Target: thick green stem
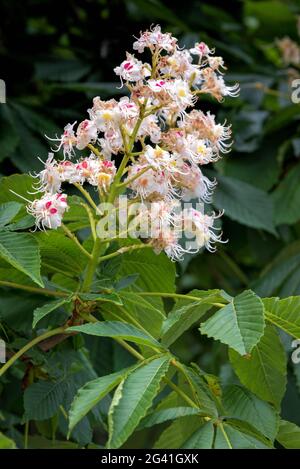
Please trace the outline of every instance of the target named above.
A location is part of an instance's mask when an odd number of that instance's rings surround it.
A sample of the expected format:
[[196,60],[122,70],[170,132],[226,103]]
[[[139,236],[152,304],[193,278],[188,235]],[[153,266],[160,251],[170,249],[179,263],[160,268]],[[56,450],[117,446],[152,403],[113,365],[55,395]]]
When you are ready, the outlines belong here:
[[40,342],[52,336],[65,333],[65,327],[58,327],[58,328],[48,331],[43,334],[40,335],[29,342],[11,357],[3,366],[0,370],[0,377],[13,365],[15,361],[23,355],[27,351]]
[[99,257],[101,249],[101,243],[99,238],[98,237],[95,241],[90,261],[88,265],[85,278],[82,287],[82,291],[85,292],[89,292],[97,266],[99,261]]

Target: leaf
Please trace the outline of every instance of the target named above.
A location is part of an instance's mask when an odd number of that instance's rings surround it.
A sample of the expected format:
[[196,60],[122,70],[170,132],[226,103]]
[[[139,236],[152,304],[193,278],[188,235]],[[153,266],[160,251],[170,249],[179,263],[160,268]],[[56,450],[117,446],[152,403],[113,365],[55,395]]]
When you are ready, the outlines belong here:
[[300,339],[300,297],[290,297],[285,299],[273,298],[267,298],[262,300],[265,308],[265,315],[267,320],[273,324],[279,327],[287,333],[296,338]]
[[43,287],[43,282],[40,273],[40,256],[39,247],[37,242],[33,235],[25,233],[4,232],[0,232],[0,256],[17,269],[29,276],[34,282]]
[[28,420],[45,420],[53,416],[57,411],[63,400],[67,385],[66,381],[51,382],[49,381],[40,381],[33,384],[26,389],[24,393],[24,400],[25,418]]
[[227,305],[222,308],[205,322],[201,324],[200,329],[201,333],[218,340],[228,345],[242,355],[249,353],[262,337],[264,328],[264,311],[262,302],[250,289],[237,296]]
[[126,378],[121,383],[117,389],[110,407],[108,420],[109,432],[109,440],[107,446],[109,448],[119,448],[129,437],[134,431],[143,417],[145,416],[159,390],[161,380],[167,372],[171,358],[167,355],[155,358],[146,364],[141,364],[141,366],[135,370]]
[[37,233],[37,239],[40,246],[40,249],[42,261],[42,265],[48,270],[67,274],[68,273],[74,277],[83,271],[87,263],[87,258],[75,244],[72,240],[68,238],[62,233],[51,230],[51,231]]
[[87,415],[89,411],[99,403],[101,399],[110,392],[113,388],[117,386],[128,372],[129,368],[115,373],[98,378],[88,382],[78,390],[72,402],[69,412],[69,434],[80,420]]
[[274,440],[278,430],[278,414],[271,405],[266,402],[261,400],[249,391],[239,386],[233,385],[227,387],[223,395],[223,404],[227,414],[229,417],[239,419],[247,422],[272,441]]
[[79,293],[78,295],[82,300],[87,301],[95,301],[111,303],[118,305],[123,305],[123,303],[121,298],[117,293],[111,292],[113,293]]
[[119,272],[120,277],[124,277],[135,274],[140,274],[132,287],[136,289],[139,288],[139,290],[153,292],[151,291],[160,292],[175,292],[175,264],[170,261],[165,254],[156,255],[152,250],[144,250],[142,256],[140,252],[135,251],[123,254]]
[[296,241],[285,247],[271,263],[266,266],[257,282],[254,283],[253,288],[258,295],[263,296],[270,296],[274,294],[282,296],[288,296],[300,293],[300,283],[299,279],[300,265],[300,242]]
[[53,311],[57,309],[66,304],[70,303],[72,299],[72,294],[68,297],[59,299],[51,302],[35,309],[33,313],[33,318],[32,327],[35,328],[38,322]]
[[193,368],[183,365],[181,365],[181,369],[183,373],[184,377],[184,381],[186,384],[184,389],[187,394],[191,396],[191,398],[197,402],[199,409],[199,413],[206,417],[208,416],[213,418],[218,416],[218,412],[214,396],[211,391],[207,383],[199,373],[197,369]]
[[273,326],[266,326],[264,334],[260,341],[253,349],[250,357],[242,357],[233,350],[229,350],[229,357],[234,370],[241,382],[246,387],[260,398],[273,404],[278,408],[285,392],[286,382],[286,355],[283,346],[275,329]]
[[0,433],[0,450],[5,449],[16,449],[16,445],[14,441],[10,438],[9,438],[1,432]]
[[228,421],[222,423],[223,429],[219,426],[217,426],[216,435],[214,445],[214,449],[266,449],[272,447],[267,441],[263,441],[263,436],[255,432],[253,428],[248,428],[245,425],[241,426],[236,423],[238,422],[232,422]]
[[8,203],[1,204],[0,207],[0,227],[3,227],[9,223],[17,214],[20,210],[22,206],[20,203],[14,202],[6,202]]
[[205,314],[208,310],[212,308],[212,303],[223,301],[223,299],[220,295],[218,290],[213,290],[203,291],[193,290],[187,295],[195,297],[195,300],[183,299],[178,301],[163,323],[162,334],[162,343],[168,347],[173,343],[187,330]]
[[14,201],[24,205],[26,202],[16,195],[11,192],[11,190],[24,197],[29,200],[33,200],[39,196],[39,194],[32,194],[33,190],[33,184],[37,182],[33,177],[25,174],[15,174],[8,177],[3,177],[0,182],[0,203],[2,203]]
[[101,337],[105,337],[120,338],[132,342],[139,344],[146,345],[152,347],[156,347],[162,349],[162,345],[149,335],[148,335],[136,327],[132,325],[125,323],[117,321],[102,321],[104,322],[90,323],[79,326],[74,326],[67,329],[70,332],[74,331],[81,332],[86,334],[93,335]]
[[188,439],[182,446],[182,448],[187,449],[211,449],[212,447],[214,435],[214,425],[210,422],[208,422],[203,425],[194,433]]
[[[241,158],[227,158],[224,162],[224,167],[225,175],[245,182],[268,192],[277,182],[280,174],[280,166],[276,158],[278,151],[278,146],[276,141],[273,145],[268,140],[268,144],[262,144],[258,150],[249,154],[245,155]],[[250,87],[252,96],[254,91],[254,87]],[[274,205],[276,207],[275,216],[277,212],[277,207],[275,202]]]
[[273,204],[269,195],[265,192],[249,184],[230,177],[222,176],[217,174],[218,184],[214,197],[214,205],[221,210],[225,210],[226,216],[240,223],[253,228],[262,229],[276,235],[273,219]]
[[179,418],[173,422],[161,433],[159,437],[154,444],[154,448],[161,449],[176,449],[181,448],[191,435],[198,429],[200,424],[202,420],[197,416],[188,416],[186,417]]
[[[150,302],[148,297],[147,299],[133,292],[122,291],[119,294],[123,302],[125,308],[133,318],[139,322],[148,332],[148,333],[157,338],[160,337],[162,324],[165,318],[165,314],[162,310],[162,305],[160,308],[160,302]],[[119,313],[122,317],[122,312],[119,311]],[[128,316],[129,323],[130,321]]]
[[300,188],[299,184],[300,172],[300,164],[295,165],[282,180],[281,182],[276,188],[272,195],[273,201],[276,208],[275,215],[275,221],[276,225],[285,224],[293,224],[300,220],[299,206],[300,204]]
[[183,407],[179,406],[181,407],[176,407],[159,410],[151,413],[142,420],[138,428],[138,430],[145,428],[151,427],[158,424],[171,420],[175,420],[181,417],[187,417],[185,416],[195,415],[199,414],[199,410],[195,408],[191,407]]
[[300,427],[295,424],[291,422],[289,422],[285,420],[281,420],[280,423],[278,433],[276,437],[276,439],[284,448],[289,449],[300,449]]

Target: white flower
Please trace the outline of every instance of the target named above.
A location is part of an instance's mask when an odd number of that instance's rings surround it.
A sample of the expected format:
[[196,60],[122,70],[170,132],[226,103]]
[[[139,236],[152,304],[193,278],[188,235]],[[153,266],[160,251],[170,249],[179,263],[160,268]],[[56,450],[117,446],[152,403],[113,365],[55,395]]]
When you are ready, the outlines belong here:
[[96,141],[98,133],[97,127],[95,123],[95,122],[92,121],[87,119],[82,122],[78,126],[76,134],[77,138],[77,146],[76,144],[77,149],[82,150],[90,143]]
[[186,233],[195,236],[196,249],[199,250],[204,247],[211,252],[214,252],[217,248],[213,245],[217,242],[223,243],[228,241],[221,240],[222,233],[218,234],[214,233],[218,229],[213,226],[215,219],[219,218],[223,213],[219,213],[217,216],[214,212],[212,215],[207,215],[193,208],[185,210],[184,211],[183,215],[184,219],[184,229]]
[[156,145],[154,149],[151,145],[147,145],[145,151],[143,155],[146,161],[155,169],[161,171],[173,172],[176,171],[177,165],[177,158],[172,154],[167,151],[162,149],[159,145]]
[[56,229],[60,226],[62,222],[62,218],[65,212],[69,208],[67,202],[67,195],[57,193],[59,194],[45,194],[41,199],[37,199],[30,203],[27,208],[28,213],[32,214],[36,220],[36,226],[40,229],[50,228],[51,229]]
[[187,107],[195,104],[196,99],[192,92],[191,92],[189,84],[185,81],[181,79],[176,79],[172,82],[168,82],[168,91],[170,95],[175,102],[179,109],[179,110],[183,110]]
[[133,82],[141,80],[145,77],[150,75],[150,71],[144,66],[142,62],[138,60],[132,55],[127,53],[127,58],[118,66],[114,68],[114,72],[123,80]]
[[214,52],[214,50],[209,48],[207,44],[203,42],[199,42],[195,43],[194,47],[190,49],[190,53],[194,55],[198,55],[200,58],[208,56],[209,54],[213,54]]
[[174,181],[173,183],[181,190],[182,197],[184,201],[188,201],[192,199],[197,198],[207,203],[211,202],[212,192],[216,185],[216,180],[211,181],[204,175],[198,166],[185,163],[180,167],[181,171],[173,175]]
[[133,43],[133,49],[138,51],[140,53],[144,52],[145,47],[146,48],[162,50],[166,50],[168,52],[172,52],[175,50],[177,43],[177,39],[173,37],[170,33],[162,33],[159,24],[149,31],[144,31],[146,32],[141,33],[140,37]]
[[56,138],[52,138],[45,136],[51,141],[58,142],[58,144],[56,148],[51,150],[55,152],[56,152],[60,150],[62,147],[63,151],[64,157],[70,158],[75,154],[74,147],[75,147],[77,143],[77,139],[75,135],[74,128],[75,124],[76,125],[76,121],[72,124],[68,124],[64,127],[64,131],[60,138],[56,134]]
[[[146,172],[142,171],[145,169],[146,165],[137,163],[129,167],[128,174],[128,181],[135,177],[137,178],[128,184],[129,189],[131,189],[135,196],[139,196],[143,200],[152,200],[165,199],[170,196],[170,179],[167,173],[163,171],[159,171],[148,168]],[[140,173],[141,173],[140,177],[136,177]]]

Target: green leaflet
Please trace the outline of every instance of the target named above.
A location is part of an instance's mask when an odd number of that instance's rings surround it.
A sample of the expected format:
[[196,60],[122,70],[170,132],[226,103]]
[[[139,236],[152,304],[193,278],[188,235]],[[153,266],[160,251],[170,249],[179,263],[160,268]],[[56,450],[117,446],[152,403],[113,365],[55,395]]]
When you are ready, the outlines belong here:
[[182,448],[187,449],[211,449],[213,444],[214,432],[214,427],[211,422],[207,422],[194,432],[182,446]]
[[218,174],[218,186],[214,198],[214,205],[221,210],[225,210],[227,216],[236,221],[250,227],[263,229],[273,234],[276,234],[273,219],[273,205],[272,200],[269,194],[251,185],[240,180]]
[[53,416],[57,411],[63,400],[67,387],[67,382],[64,380],[55,382],[45,381],[40,381],[31,385],[25,390],[24,397],[25,418],[28,420],[45,420]]
[[224,301],[224,298],[219,294],[219,290],[200,291],[194,290],[187,295],[197,298],[200,300],[181,299],[177,302],[172,310],[164,321],[162,329],[162,341],[166,346],[170,346],[173,343],[188,329],[206,313],[210,309],[213,307],[212,303]]
[[223,395],[223,405],[226,410],[227,415],[230,417],[247,422],[272,441],[274,440],[278,430],[278,414],[274,408],[271,405],[257,397],[248,390],[236,385],[233,385],[226,388]]
[[91,323],[85,324],[81,326],[74,326],[67,329],[67,331],[75,331],[97,336],[102,337],[114,337],[119,338],[133,342],[139,344],[147,345],[151,347],[156,347],[162,349],[162,345],[152,337],[134,326],[129,324],[117,321],[102,321],[104,322]]
[[115,387],[116,387],[128,372],[131,369],[125,369],[118,372],[98,378],[88,382],[78,390],[72,402],[69,412],[69,434],[79,421],[106,395]]
[[4,231],[0,232],[0,256],[6,261],[14,267],[30,277],[34,282],[43,288],[43,282],[41,278],[40,271],[41,261],[38,243],[33,235],[25,233],[19,233]]
[[33,318],[32,327],[35,328],[38,322],[53,311],[61,307],[62,306],[70,303],[72,299],[72,294],[68,297],[56,300],[53,301],[35,309],[33,313]]
[[289,422],[285,420],[281,420],[280,423],[278,433],[276,437],[276,439],[284,448],[291,449],[300,449],[300,428],[295,424],[291,422]]
[[247,424],[229,420],[217,426],[216,435],[214,445],[214,449],[265,449],[272,448],[272,446],[268,441],[264,439],[262,435],[257,432],[253,428],[246,425]]
[[202,323],[200,329],[201,333],[218,340],[228,345],[241,355],[245,355],[250,352],[257,343],[263,334],[264,326],[264,310],[262,302],[258,296],[254,294],[250,289],[237,296],[227,305],[220,309],[210,318],[206,322]]
[[169,355],[164,355],[154,359],[146,364],[142,364],[121,382],[115,393],[109,412],[109,438],[107,448],[120,448],[136,428],[141,420],[146,414],[159,390],[161,380],[167,372],[170,361]]
[[233,350],[229,350],[229,358],[234,369],[242,384],[259,397],[264,400],[274,404],[278,409],[285,391],[286,383],[286,355],[276,330],[273,326],[266,326],[264,334],[260,341],[253,349],[250,356],[242,357]]
[[265,314],[268,321],[284,330],[287,333],[296,338],[300,339],[300,297],[290,297],[285,299],[273,298],[267,298],[262,300],[265,308]]
[[181,406],[177,407],[173,407],[155,411],[151,413],[142,420],[138,428],[138,430],[145,428],[151,427],[158,424],[171,420],[175,420],[175,419],[192,415],[196,415],[199,414],[199,410],[195,408],[191,407],[184,407]]
[[6,225],[17,215],[20,210],[22,206],[20,203],[14,202],[6,202],[8,203],[1,204],[0,207],[0,228],[4,227]]
[[15,442],[10,438],[9,438],[6,436],[1,432],[0,433],[0,449],[15,449],[17,448]]

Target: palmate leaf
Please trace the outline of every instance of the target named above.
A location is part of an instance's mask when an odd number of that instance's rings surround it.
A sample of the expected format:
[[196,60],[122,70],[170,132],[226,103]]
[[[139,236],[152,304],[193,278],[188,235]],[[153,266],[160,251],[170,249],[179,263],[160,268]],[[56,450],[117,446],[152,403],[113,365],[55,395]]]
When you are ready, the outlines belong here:
[[79,326],[74,326],[67,329],[68,333],[74,331],[101,337],[105,337],[120,338],[131,342],[161,349],[163,348],[161,344],[152,337],[131,324],[124,323],[119,321],[104,321],[102,322],[93,323],[89,323]]
[[250,352],[257,343],[263,334],[264,326],[264,311],[262,302],[259,297],[254,294],[250,289],[242,293],[231,300],[231,302],[222,308],[210,318],[206,322],[202,323],[200,329],[201,333],[218,340],[234,349],[241,355],[245,355]]
[[33,318],[32,327],[35,328],[38,322],[43,318],[55,310],[65,305],[70,303],[72,299],[72,295],[69,296],[69,297],[58,299],[44,305],[35,309],[33,313]]
[[207,312],[213,306],[212,303],[216,303],[224,300],[220,294],[220,290],[213,290],[203,291],[193,290],[187,295],[195,297],[195,300],[185,299],[184,298],[178,301],[163,323],[162,334],[162,341],[166,346],[170,346],[173,343],[187,330]]
[[211,449],[213,444],[214,434],[214,427],[211,422],[207,422],[192,434],[182,446],[182,448],[187,449]]
[[226,388],[223,395],[223,405],[229,417],[244,421],[250,424],[266,437],[273,441],[277,433],[279,420],[277,412],[271,405],[257,397],[246,389],[236,385],[233,385]]
[[295,297],[290,297],[285,299],[273,298],[269,298],[263,299],[265,310],[265,315],[267,320],[275,325],[279,327],[287,333],[296,338],[300,339],[300,295]]
[[40,266],[41,264],[39,246],[34,236],[27,233],[18,233],[2,231],[0,234],[0,256],[6,261],[14,267],[30,277],[34,282],[43,287],[43,282],[40,273]]
[[251,356],[242,357],[232,349],[229,352],[229,357],[234,370],[241,382],[246,387],[260,398],[273,404],[279,409],[280,404],[285,391],[286,383],[286,355],[282,344],[274,327],[268,325],[265,329],[263,337],[251,352]]
[[284,448],[291,449],[300,449],[300,427],[295,424],[291,422],[289,422],[285,420],[281,420],[280,423],[278,433],[276,437],[276,439]]
[[78,391],[72,402],[69,412],[69,431],[70,433],[80,420],[87,415],[90,410],[99,403],[102,398],[110,392],[113,388],[117,386],[128,372],[129,372],[130,368],[98,378],[88,382],[82,387]]
[[107,448],[119,448],[129,437],[134,431],[143,417],[145,416],[159,390],[161,380],[167,372],[170,361],[170,355],[164,355],[157,358],[152,359],[149,363],[143,364],[135,370],[126,378],[122,381],[116,391],[110,407],[108,420],[109,428],[109,438]]
[[45,420],[51,417],[55,414],[62,403],[67,387],[67,382],[63,380],[55,382],[45,381],[40,381],[31,385],[25,390],[24,397],[25,418],[29,420]]

